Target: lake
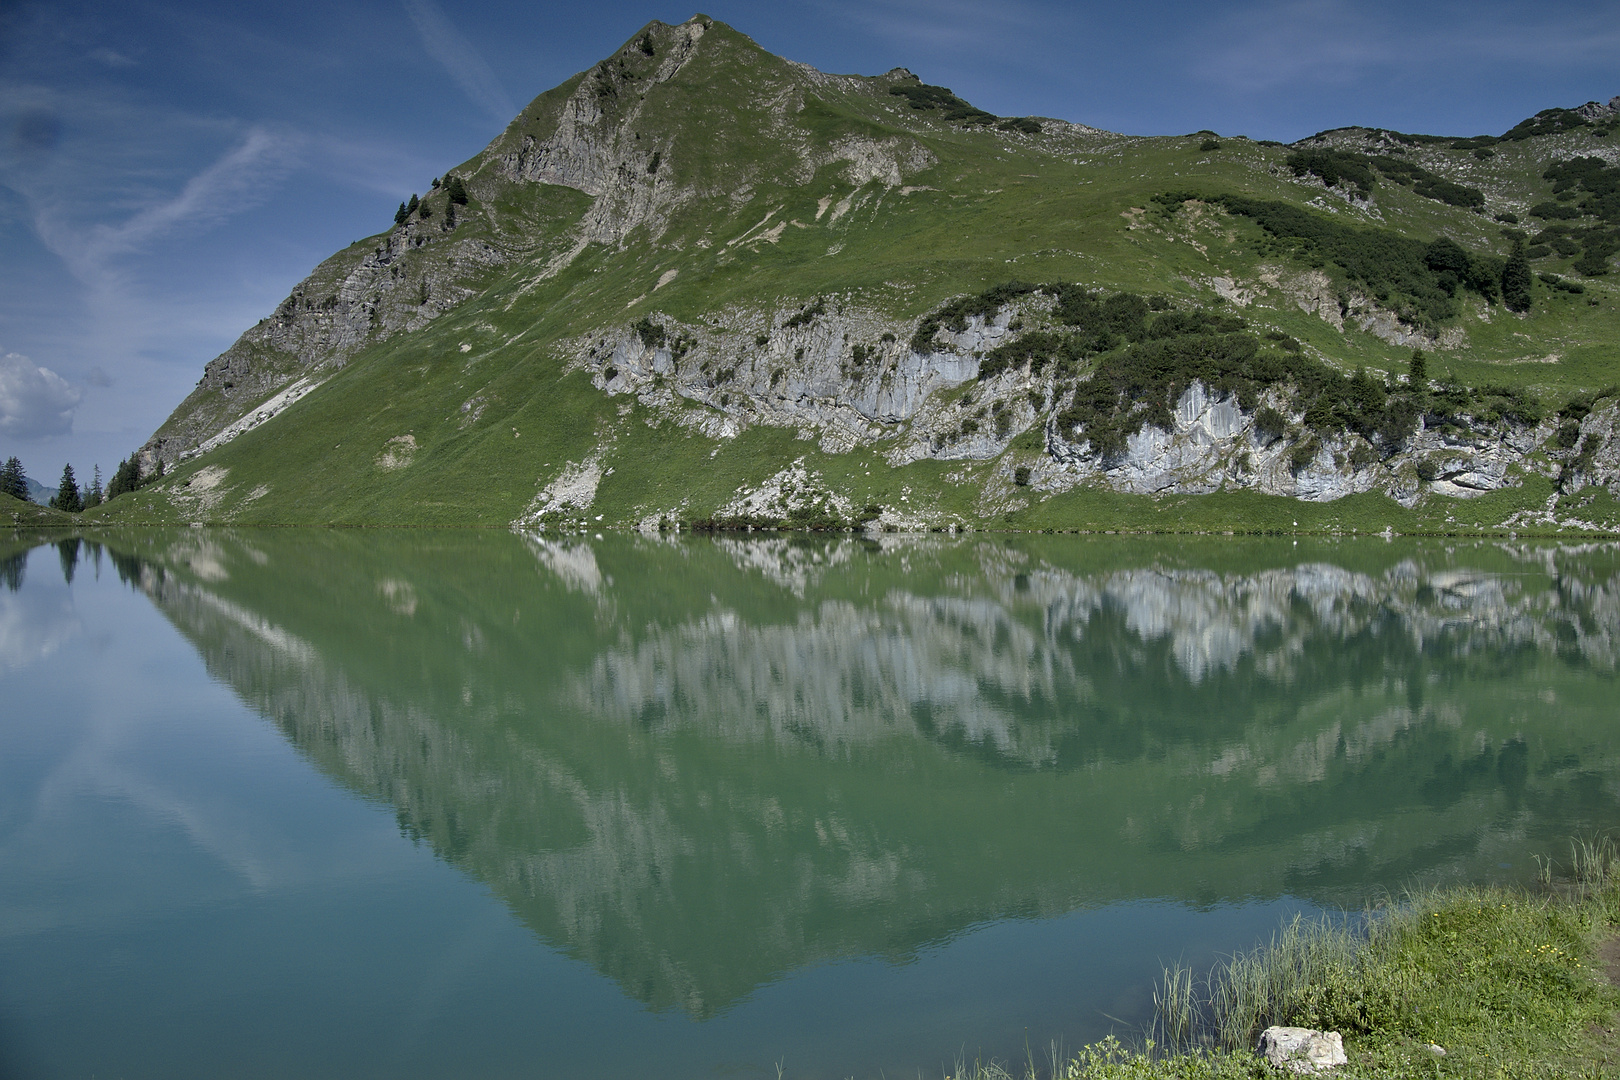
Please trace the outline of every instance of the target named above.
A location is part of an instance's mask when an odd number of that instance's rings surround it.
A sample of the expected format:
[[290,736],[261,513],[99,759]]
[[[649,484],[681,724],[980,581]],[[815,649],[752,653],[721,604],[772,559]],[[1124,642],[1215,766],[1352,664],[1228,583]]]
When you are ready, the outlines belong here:
[[959,1057],[1009,1060],[1144,1025],[1160,969],[1251,947],[1295,912],[1335,911],[1436,881],[1533,881],[1536,855],[1566,858],[1571,834],[1620,825],[1620,547],[1499,541],[890,536],[542,537],[497,531],[192,530],[10,535],[0,555],[0,1076],[777,1078],[943,1076]]

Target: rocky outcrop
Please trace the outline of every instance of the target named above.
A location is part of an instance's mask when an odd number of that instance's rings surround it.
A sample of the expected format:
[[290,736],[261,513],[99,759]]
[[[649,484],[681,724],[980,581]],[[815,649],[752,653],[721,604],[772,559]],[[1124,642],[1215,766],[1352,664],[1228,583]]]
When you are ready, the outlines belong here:
[[412,218],[370,244],[355,245],[324,262],[279,305],[275,313],[244,333],[227,351],[208,363],[195,389],[139,452],[148,472],[160,458],[170,465],[216,448],[267,421],[314,388],[361,349],[424,325],[477,293],[462,282],[484,270],[504,263],[509,256],[484,239],[460,238],[439,219]]
[[1606,106],[1595,101],[1588,102],[1572,110],[1585,119],[1589,121],[1605,120],[1620,114],[1620,94],[1609,100]]
[[577,230],[578,251],[591,242],[619,246],[631,230],[647,223],[654,238],[661,235],[673,208],[696,194],[670,182],[667,165],[680,151],[673,145],[653,139],[643,140],[636,129],[649,87],[670,81],[690,60],[707,29],[707,22],[697,18],[676,27],[657,25],[647,33],[652,55],[633,43],[580,77],[572,93],[564,101],[549,131],[512,133],[491,147],[496,167],[509,181],[562,185],[580,190],[596,200]]
[[[1010,311],[988,322],[975,317],[961,334],[940,333],[941,349],[921,354],[905,345],[913,326],[852,304],[824,298],[820,304],[831,309],[809,315],[812,305],[769,312],[735,309],[718,314],[714,325],[659,320],[664,340],[647,341],[634,326],[580,346],[576,365],[590,372],[594,383],[611,395],[634,395],[655,404],[659,389],[735,419],[734,431],[755,424],[812,430],[828,450],[837,450],[892,437],[920,419],[912,440],[890,453],[895,465],[929,456],[930,438],[939,416],[950,410],[938,396],[978,376],[978,354],[1006,338]],[[952,456],[969,456],[953,447]]]
[[[1583,418],[1576,446],[1548,465],[1554,421],[1530,428],[1507,421],[1419,426],[1396,447],[1376,445],[1353,433],[1313,436],[1283,387],[1266,393],[1247,411],[1232,394],[1216,393],[1195,380],[1174,403],[1168,428],[1147,424],[1128,437],[1123,453],[1106,457],[1058,421],[1066,401],[1054,376],[1015,368],[980,381],[980,359],[1051,305],[1041,296],[1006,305],[993,318],[971,317],[962,332],[939,331],[931,351],[919,352],[907,345],[916,325],[830,296],[811,304],[768,311],[732,308],[710,323],[679,323],[663,317],[575,345],[574,366],[589,372],[595,385],[610,395],[634,396],[658,412],[717,437],[732,437],[753,425],[791,427],[829,453],[864,445],[880,447],[892,466],[924,459],[986,461],[1002,458],[1023,432],[1041,430],[1044,452],[1035,458],[1014,454],[1039,498],[1086,485],[1145,495],[1247,490],[1321,503],[1367,492],[1382,492],[1408,508],[1429,495],[1466,499],[1520,484],[1531,474],[1556,475],[1566,493],[1596,484],[1620,488],[1620,406],[1610,402]],[[1261,407],[1279,410],[1289,424],[1286,432],[1261,431],[1255,420]],[[744,490],[738,505],[753,505]]]
[[[1532,465],[1528,456],[1551,434],[1550,427],[1530,429],[1501,424],[1490,430],[1419,429],[1398,453],[1386,456],[1358,436],[1344,433],[1321,441],[1306,461],[1295,459],[1303,437],[1264,434],[1257,428],[1254,414],[1241,411],[1234,397],[1214,395],[1196,381],[1178,398],[1169,430],[1147,425],[1128,439],[1126,452],[1114,459],[1093,456],[1087,442],[1074,443],[1053,420],[1047,424],[1047,459],[1034,466],[1033,485],[1049,491],[1065,490],[1077,483],[1098,483],[1116,490],[1141,494],[1210,492],[1223,489],[1246,489],[1319,503],[1369,491],[1381,491],[1409,507],[1427,492],[1465,499],[1516,484]],[[1271,394],[1260,404],[1288,405],[1281,397]],[[1297,427],[1304,417],[1297,413],[1288,417]],[[1604,413],[1612,425],[1615,408]]]
[[1257,1051],[1272,1067],[1300,1074],[1312,1074],[1326,1071],[1347,1063],[1341,1033],[1294,1027],[1273,1026],[1266,1029],[1260,1036]]

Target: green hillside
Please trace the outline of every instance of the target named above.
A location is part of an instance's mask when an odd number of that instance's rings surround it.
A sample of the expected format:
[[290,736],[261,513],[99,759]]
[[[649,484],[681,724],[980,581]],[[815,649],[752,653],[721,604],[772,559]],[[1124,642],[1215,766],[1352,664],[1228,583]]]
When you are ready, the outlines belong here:
[[535,99],[483,153],[451,170],[400,223],[333,256],[205,372],[197,388],[140,452],[168,475],[85,516],[108,521],[652,528],[664,524],[938,527],[1613,531],[1620,323],[1620,114],[1613,105],[1551,110],[1499,137],[1454,139],[1345,128],[1288,147],[1209,133],[1140,139],[1042,118],[996,118],[901,69],[874,77],[828,75],[772,55],[726,25],[698,16],[678,27],[652,23],[606,61]]

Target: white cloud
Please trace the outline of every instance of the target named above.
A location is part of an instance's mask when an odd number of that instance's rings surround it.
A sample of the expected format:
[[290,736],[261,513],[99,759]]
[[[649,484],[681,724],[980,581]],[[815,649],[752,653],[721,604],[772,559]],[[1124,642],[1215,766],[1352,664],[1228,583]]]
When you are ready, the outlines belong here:
[[518,109],[498,81],[492,70],[468,40],[456,30],[434,0],[400,0],[415,27],[427,52],[443,66],[467,97],[489,113],[493,119],[504,125],[516,115]]
[[83,393],[51,370],[37,365],[26,357],[16,353],[6,353],[0,360],[0,434],[21,439],[34,439],[70,433],[75,412]]

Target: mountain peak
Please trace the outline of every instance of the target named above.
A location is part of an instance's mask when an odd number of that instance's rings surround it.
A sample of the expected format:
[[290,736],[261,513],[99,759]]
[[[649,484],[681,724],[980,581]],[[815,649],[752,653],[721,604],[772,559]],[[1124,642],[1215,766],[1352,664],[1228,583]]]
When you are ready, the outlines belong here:
[[[1349,127],[1288,147],[1214,135],[1133,138],[1057,121],[998,117],[899,66],[880,76],[834,75],[776,56],[727,25],[697,14],[680,25],[651,21],[608,57],[535,98],[489,146],[399,213],[394,227],[333,256],[219,359],[142,453],[175,466],[166,513],[196,519],[577,523],[587,509],[618,521],[881,521],[894,528],[1068,520],[1090,487],[1148,500],[1120,512],[1137,528],[1157,521],[1156,498],[1223,489],[1330,505],[1343,494],[1384,492],[1389,514],[1436,528],[1455,518],[1436,498],[1493,492],[1471,507],[1508,506],[1517,490],[1547,514],[1543,455],[1578,485],[1620,469],[1616,409],[1598,404],[1620,315],[1607,272],[1620,240],[1618,117],[1608,105],[1546,111],[1503,135],[1462,140]],[[1416,347],[1456,393],[1424,414],[1405,381]],[[1581,394],[1577,407],[1549,449],[1536,425]],[[295,451],[299,467],[270,467]]]

